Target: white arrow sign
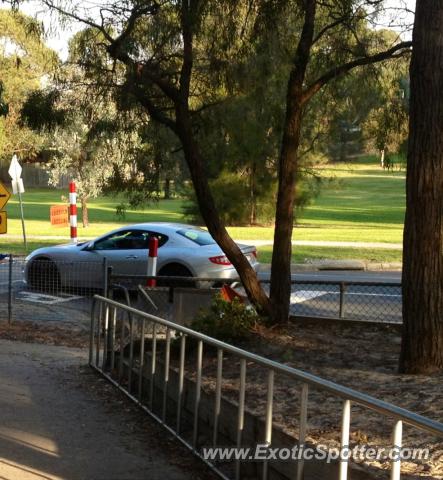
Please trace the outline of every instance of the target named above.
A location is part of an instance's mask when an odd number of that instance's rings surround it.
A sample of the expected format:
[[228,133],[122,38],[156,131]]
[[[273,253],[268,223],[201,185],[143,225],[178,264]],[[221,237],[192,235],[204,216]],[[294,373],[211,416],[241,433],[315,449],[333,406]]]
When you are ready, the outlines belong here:
[[22,168],[19,163],[16,154],[12,158],[10,166],[8,172],[12,180],[12,185],[13,193],[15,194],[19,193],[20,194],[25,192],[24,187],[23,181],[21,178]]
[[19,163],[16,155],[13,155],[10,166],[8,172],[10,176],[13,181],[17,181],[21,178],[22,168]]
[[27,245],[24,219],[22,198],[21,194],[25,192],[23,182],[21,178],[22,168],[19,163],[16,155],[13,155],[10,166],[8,172],[12,180],[13,193],[16,194],[18,193],[20,206],[23,235],[25,250],[27,250]]

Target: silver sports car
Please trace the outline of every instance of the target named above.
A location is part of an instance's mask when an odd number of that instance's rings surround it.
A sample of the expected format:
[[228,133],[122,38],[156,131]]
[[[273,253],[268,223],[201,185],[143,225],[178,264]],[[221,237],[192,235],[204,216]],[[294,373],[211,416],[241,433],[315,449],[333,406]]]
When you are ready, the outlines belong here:
[[[145,223],[122,227],[88,242],[47,247],[35,250],[26,258],[25,279],[30,286],[38,288],[48,289],[52,287],[83,287],[100,288],[103,284],[103,259],[107,258],[107,265],[112,266],[114,274],[146,275],[147,271],[149,238],[155,236],[158,240],[158,251],[157,272],[159,276],[177,276],[228,279],[234,279],[238,277],[236,270],[207,231],[197,227],[178,223]],[[238,245],[254,268],[258,267],[257,255],[255,246]]]

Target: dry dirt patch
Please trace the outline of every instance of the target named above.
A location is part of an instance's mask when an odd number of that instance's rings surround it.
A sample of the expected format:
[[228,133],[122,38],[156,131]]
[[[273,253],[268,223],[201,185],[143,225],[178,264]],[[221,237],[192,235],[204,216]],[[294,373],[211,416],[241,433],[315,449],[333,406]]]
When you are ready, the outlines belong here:
[[[295,325],[270,329],[259,328],[249,341],[239,346],[268,358],[314,374],[326,379],[355,389],[443,423],[443,374],[429,376],[421,375],[398,375],[397,365],[400,348],[400,335],[396,328],[370,325],[356,325],[317,324],[313,325]],[[316,444],[322,443],[332,447],[339,446],[342,400],[319,390],[311,389],[309,393],[308,424],[308,440]],[[88,332],[73,331],[62,328],[38,325],[30,322],[21,322],[10,326],[0,322],[0,338],[31,343],[40,343],[73,347],[86,347],[88,343]],[[432,457],[430,462],[419,461],[402,463],[402,479],[443,479],[443,440],[419,433],[415,428],[404,426],[404,446],[412,448],[430,448]],[[351,446],[361,444],[390,447],[390,435],[394,421],[380,416],[358,406],[352,406]],[[276,375],[274,421],[285,431],[296,436],[298,431],[299,403],[301,384]],[[264,417],[266,398],[266,371],[254,364],[248,362],[246,406],[249,411]],[[226,354],[223,366],[223,395],[235,402],[238,398],[239,360]],[[214,388],[216,369],[216,352],[206,351],[204,359],[204,388],[209,391]],[[370,468],[375,477],[388,478],[389,462],[371,462]],[[188,353],[187,374],[192,377],[195,370],[195,354],[191,349]],[[159,346],[159,356],[163,349]]]
[[[396,373],[401,341],[398,329],[387,326],[318,324],[305,326],[293,325],[283,328],[259,329],[249,341],[241,346],[260,355],[360,391],[443,423],[443,374],[430,376],[420,375],[401,375]],[[309,395],[308,420],[308,439],[314,443],[322,443],[331,447],[340,445],[340,421],[343,401],[326,392],[311,388]],[[443,479],[443,440],[418,432],[415,428],[404,426],[404,448],[431,448],[432,461],[403,462],[402,478],[409,479],[418,478]],[[353,405],[351,425],[351,446],[360,444],[387,447],[391,445],[390,435],[395,421]],[[296,435],[298,431],[300,384],[276,375],[274,419],[286,432]],[[259,366],[247,363],[247,409],[264,418],[266,399],[266,372]],[[238,396],[239,359],[226,356],[223,365],[223,394],[236,402]],[[205,389],[214,389],[216,368],[216,355],[208,352],[205,363]],[[385,478],[390,467],[389,462],[371,462],[371,469],[375,475]],[[188,368],[192,370],[192,359]]]
[[0,338],[2,339],[30,343],[45,344],[59,346],[63,346],[75,348],[83,348],[87,346],[89,341],[88,333],[84,331],[70,329],[51,326],[45,326],[40,323],[36,323],[24,321],[20,321],[9,325],[5,322],[0,322]]

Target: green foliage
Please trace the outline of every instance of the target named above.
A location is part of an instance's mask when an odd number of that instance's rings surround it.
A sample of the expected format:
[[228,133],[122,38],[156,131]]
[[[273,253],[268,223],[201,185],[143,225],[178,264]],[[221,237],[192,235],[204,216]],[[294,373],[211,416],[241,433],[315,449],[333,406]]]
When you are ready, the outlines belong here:
[[[228,224],[273,223],[277,170],[285,111],[287,78],[293,61],[294,49],[301,27],[300,2],[294,0],[249,2],[245,1],[216,1],[194,2],[191,14],[194,39],[190,105],[195,113],[193,127],[222,217]],[[163,116],[173,120],[176,109],[156,82],[149,79],[158,76],[177,87],[182,60],[181,2],[164,2],[154,12],[136,8],[136,20],[127,34],[111,47],[122,58],[126,56],[137,59],[134,70],[110,58],[109,35],[114,38],[128,25],[127,13],[139,3],[130,1],[123,7],[112,1],[102,31],[88,26],[71,40],[69,63],[77,66],[71,69],[69,82],[98,86],[92,97],[104,92],[119,114],[108,118],[80,119],[87,127],[86,140],[94,146],[77,145],[88,152],[87,159],[93,158],[97,145],[96,138],[118,138],[118,161],[114,162],[115,149],[107,151],[113,170],[101,187],[125,193],[131,206],[159,197],[163,182],[184,183],[187,177],[179,142],[172,134],[152,123],[141,106],[152,102]],[[360,88],[367,72],[362,69],[356,74],[351,74],[342,83],[334,82],[314,99],[304,113],[297,204],[303,207],[318,192],[321,184],[308,170],[313,161],[330,152],[329,143],[347,144],[344,132],[360,127],[372,106],[370,88]],[[316,78],[319,73],[358,56],[372,53],[393,43],[391,37],[370,27],[361,1],[346,0],[318,5],[316,33],[325,31],[312,50],[307,83]],[[198,219],[196,206],[191,203],[186,213]],[[331,19],[343,19],[333,28],[329,28]],[[143,66],[149,66],[150,73],[142,78]],[[135,93],[144,91],[144,101]],[[76,115],[83,117],[82,105]],[[359,132],[357,149],[362,145]],[[109,135],[114,127],[115,135]]]
[[244,304],[237,299],[231,302],[224,301],[220,295],[216,295],[209,309],[201,311],[192,323],[191,328],[214,338],[227,342],[237,342],[248,338],[254,325],[260,320],[254,309],[250,306]]
[[129,135],[127,131],[134,121],[134,128],[138,133],[137,141],[132,143],[132,148],[127,153],[120,164],[115,165],[114,172],[106,188],[106,192],[117,192],[125,195],[129,206],[138,207],[160,199],[162,192],[167,199],[170,193],[163,189],[163,185],[174,183],[174,188],[176,192],[183,188],[188,177],[188,173],[185,164],[182,153],[178,148],[177,139],[165,128],[148,121],[140,125],[137,119],[131,121],[131,110],[125,112],[127,125],[123,130]]
[[[222,219],[226,225],[270,224],[274,218],[274,206],[276,191],[276,182],[274,181],[267,190],[258,195],[251,195],[251,189],[248,180],[241,175],[234,172],[223,170],[218,176],[210,181],[210,186]],[[186,193],[188,201],[183,206],[182,210],[185,217],[190,221],[194,223],[202,223],[202,221],[193,190],[189,188]]]
[[0,114],[0,163],[9,161],[13,153],[18,153],[22,159],[30,159],[39,155],[45,136],[21,124],[20,111],[24,101],[30,93],[42,87],[52,73],[57,69],[58,61],[56,54],[44,45],[42,28],[40,24],[33,19],[19,12],[13,12],[0,9],[0,29],[1,33],[0,44],[0,77],[2,84],[2,90],[0,98],[0,110],[3,118]]
[[[46,164],[51,185],[57,186],[61,178],[66,175],[76,182],[79,198],[83,206],[83,224],[88,226],[87,202],[101,194],[113,179],[132,175],[134,163],[145,152],[141,132],[143,125],[134,115],[123,115],[118,112],[111,92],[105,92],[91,83],[84,70],[67,63],[61,67],[55,84],[49,89],[36,90],[29,95],[21,111],[23,124],[38,132],[44,131],[46,135],[45,148],[51,155]],[[70,42],[70,57],[75,60],[81,52],[91,55],[95,47],[92,43],[88,44],[85,40],[93,40],[90,36],[91,31],[88,29],[77,34]],[[137,193],[143,191],[138,184]],[[140,175],[136,171],[138,180]]]
[[409,115],[408,108],[408,92],[409,88],[408,71],[408,64],[405,60],[394,63],[396,65],[388,64],[380,66],[381,73],[375,86],[377,101],[373,108],[368,114],[364,122],[363,126],[367,148],[373,151],[384,151],[386,155],[398,154],[403,155],[406,153],[406,147],[409,129],[408,124]]
[[57,108],[57,104],[60,99],[60,91],[53,89],[39,90],[31,92],[25,101],[21,109],[21,121],[29,128],[38,132],[45,131],[52,131],[57,127],[62,127],[67,121],[67,110]]
[[[85,89],[77,89],[74,94],[70,89],[64,89],[62,84],[57,89],[41,90],[36,90],[29,95],[21,111],[22,119],[25,124],[38,132],[45,131],[46,135],[45,147],[51,155],[46,165],[50,176],[50,184],[57,186],[62,175],[68,175],[76,182],[80,200],[84,202],[89,198],[93,198],[100,194],[113,172],[113,165],[120,160],[122,146],[120,144],[121,137],[115,135],[113,128],[109,133],[102,126],[109,123],[115,111],[111,103],[107,103],[105,99],[97,99],[91,104],[90,99],[90,92]],[[68,69],[64,69],[65,80],[72,80],[72,72]],[[128,141],[133,140],[124,138]]]
[[4,89],[3,84],[0,80],[0,117],[4,117],[8,114],[9,110],[8,104],[3,100],[3,93]]
[[126,206],[124,203],[120,203],[116,207],[115,206],[116,216],[119,221],[124,221],[126,217]]
[[[266,181],[267,188],[260,191],[251,192],[250,179],[245,175],[222,170],[215,179],[210,180],[211,190],[221,217],[224,223],[231,226],[254,225],[271,225],[275,217],[275,206],[277,187],[277,180],[272,177]],[[296,197],[296,208],[298,212],[309,205],[319,194],[323,185],[332,179],[321,177],[313,168],[304,168],[300,175]],[[203,223],[193,189],[189,188],[184,192],[187,200],[183,205],[182,212],[186,219],[192,223]]]

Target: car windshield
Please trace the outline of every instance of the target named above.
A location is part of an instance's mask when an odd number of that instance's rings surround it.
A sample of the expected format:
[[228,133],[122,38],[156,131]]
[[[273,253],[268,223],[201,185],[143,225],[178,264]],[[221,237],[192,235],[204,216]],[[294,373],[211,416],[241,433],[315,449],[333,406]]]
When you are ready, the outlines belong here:
[[176,232],[179,233],[178,234],[188,239],[201,246],[217,244],[215,241],[207,231],[199,229],[183,229]]

